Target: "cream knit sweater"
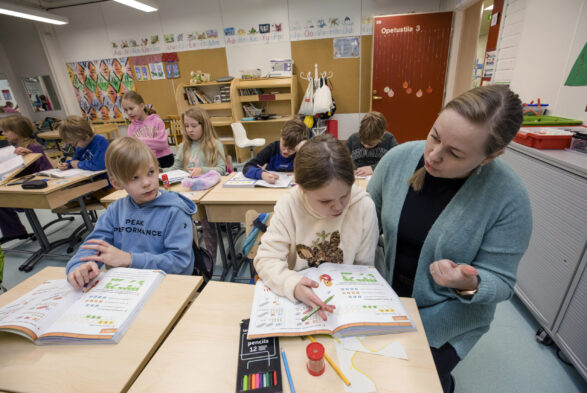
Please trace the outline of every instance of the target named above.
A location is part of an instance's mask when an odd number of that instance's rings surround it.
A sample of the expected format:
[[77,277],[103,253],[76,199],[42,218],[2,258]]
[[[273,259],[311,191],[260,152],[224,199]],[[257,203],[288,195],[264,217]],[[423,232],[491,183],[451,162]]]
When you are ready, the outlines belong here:
[[267,231],[261,239],[261,243],[254,261],[255,268],[263,282],[276,293],[286,297],[295,302],[294,289],[302,277],[297,271],[325,262],[373,265],[378,236],[378,227],[375,206],[369,195],[358,186],[353,185],[349,204],[339,217],[324,217],[310,207],[300,187],[295,187],[277,202]]

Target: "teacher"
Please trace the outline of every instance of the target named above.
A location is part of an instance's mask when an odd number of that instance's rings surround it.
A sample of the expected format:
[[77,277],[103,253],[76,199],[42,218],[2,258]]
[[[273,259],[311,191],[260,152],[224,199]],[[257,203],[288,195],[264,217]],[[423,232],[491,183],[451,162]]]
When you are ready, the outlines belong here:
[[489,328],[498,302],[509,299],[513,294],[518,264],[528,246],[532,227],[530,203],[526,190],[518,176],[498,158],[522,125],[522,105],[517,95],[504,86],[485,86],[468,91],[448,103],[440,113],[425,141],[407,142],[392,149],[382,158],[368,185],[368,191],[375,203],[380,227],[384,238],[384,260],[376,262],[377,268],[400,296],[415,297],[444,391],[454,392],[454,379],[450,373]]

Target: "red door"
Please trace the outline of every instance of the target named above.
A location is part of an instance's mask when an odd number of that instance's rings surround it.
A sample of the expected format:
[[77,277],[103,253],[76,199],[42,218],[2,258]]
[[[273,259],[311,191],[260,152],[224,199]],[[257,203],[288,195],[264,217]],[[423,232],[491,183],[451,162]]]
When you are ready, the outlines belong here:
[[412,140],[425,139],[443,105],[446,70],[451,33],[452,11],[443,13],[411,14],[375,17],[374,22],[372,90],[372,110],[383,112],[388,124],[387,130],[391,131],[400,143]]

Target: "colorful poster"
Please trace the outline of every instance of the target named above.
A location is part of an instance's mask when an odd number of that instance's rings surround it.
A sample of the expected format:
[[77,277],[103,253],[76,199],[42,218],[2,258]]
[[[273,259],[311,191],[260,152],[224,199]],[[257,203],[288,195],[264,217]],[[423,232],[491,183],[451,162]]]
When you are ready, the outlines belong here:
[[333,15],[329,16],[309,18],[304,22],[297,20],[290,27],[290,37],[291,41],[314,39],[319,39],[340,36],[344,36],[357,35],[361,34],[360,25],[351,16],[343,15]]
[[11,93],[10,95],[10,90],[6,89],[7,90],[2,90],[2,95],[3,93],[4,100],[12,100]]
[[225,42],[227,46],[257,43],[261,44],[266,43],[282,41],[286,40],[286,36],[282,29],[283,23],[263,23],[251,26],[228,27],[224,29],[224,34]]
[[342,38],[333,38],[333,58],[358,58],[359,56],[360,42],[359,37],[346,37]]
[[164,70],[163,63],[159,62],[160,63],[150,63],[149,65],[150,75],[151,79],[156,80],[165,79],[165,74]]
[[203,31],[182,32],[174,34],[164,34],[164,51],[180,51],[202,49],[216,48],[224,46],[224,41],[219,37],[219,33],[217,29],[210,29]]
[[585,65],[587,58],[587,42],[583,48],[581,52],[578,56],[571,70],[565,83],[566,86],[587,86],[587,68]]
[[111,42],[114,56],[122,56],[141,55],[153,53],[159,53],[164,51],[161,38],[159,34],[150,34],[152,35],[141,37],[135,37]]
[[116,58],[68,63],[66,67],[72,83],[77,100],[84,115],[90,120],[102,120],[123,119],[121,103],[121,95],[128,91],[135,90],[132,72],[128,57]]

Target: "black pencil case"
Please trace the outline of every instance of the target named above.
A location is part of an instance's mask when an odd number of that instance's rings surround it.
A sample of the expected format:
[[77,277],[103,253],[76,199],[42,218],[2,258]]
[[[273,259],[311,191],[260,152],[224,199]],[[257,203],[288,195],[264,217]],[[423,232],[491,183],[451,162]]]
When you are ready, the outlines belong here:
[[43,180],[39,180],[31,179],[33,180],[28,180],[23,183],[22,186],[23,189],[42,189],[47,187],[47,182]]

